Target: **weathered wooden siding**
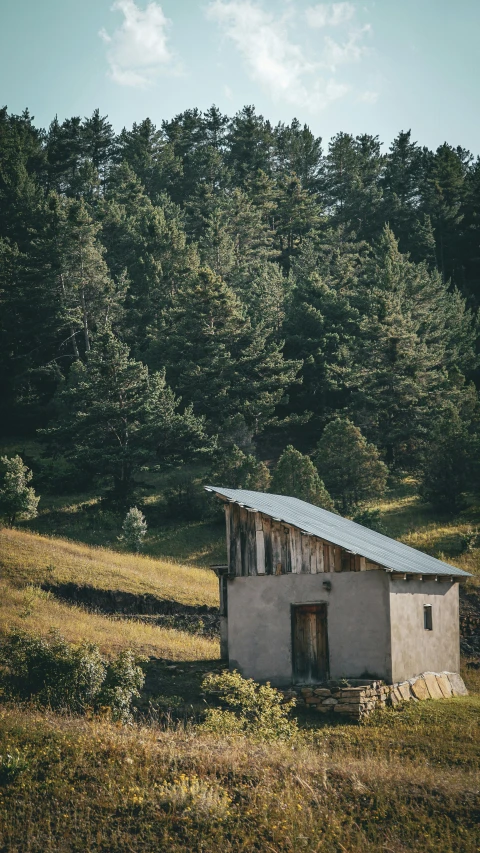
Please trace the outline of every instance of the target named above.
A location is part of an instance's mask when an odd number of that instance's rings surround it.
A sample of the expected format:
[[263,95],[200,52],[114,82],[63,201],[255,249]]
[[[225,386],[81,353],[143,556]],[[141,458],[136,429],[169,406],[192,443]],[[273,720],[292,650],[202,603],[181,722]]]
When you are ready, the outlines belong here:
[[293,573],[352,572],[376,569],[381,567],[359,555],[314,536],[302,534],[300,529],[233,503],[226,503],[225,508],[226,512],[227,546],[229,573],[238,576],[248,576],[260,574],[278,575]]

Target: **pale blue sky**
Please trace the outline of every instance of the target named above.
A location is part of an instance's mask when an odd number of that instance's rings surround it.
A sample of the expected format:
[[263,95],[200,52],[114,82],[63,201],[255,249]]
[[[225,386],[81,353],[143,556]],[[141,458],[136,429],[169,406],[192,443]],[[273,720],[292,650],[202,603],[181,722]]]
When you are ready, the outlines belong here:
[[0,0],[0,102],[16,113],[28,106],[38,125],[46,126],[54,116],[90,115],[97,105],[118,130],[148,116],[157,124],[190,107],[207,108],[213,103],[230,115],[252,103],[275,123],[298,117],[326,140],[338,131],[378,133],[387,146],[399,131],[410,128],[417,141],[434,148],[444,141],[479,152],[480,0],[368,0],[361,2],[317,3],[313,0],[157,0]]

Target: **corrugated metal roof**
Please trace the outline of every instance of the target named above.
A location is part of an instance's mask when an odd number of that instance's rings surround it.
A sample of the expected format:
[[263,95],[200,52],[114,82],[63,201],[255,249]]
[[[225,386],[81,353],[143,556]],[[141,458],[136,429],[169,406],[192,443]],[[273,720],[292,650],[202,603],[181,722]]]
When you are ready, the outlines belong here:
[[369,560],[396,572],[424,575],[446,575],[468,577],[469,573],[386,536],[326,510],[312,505],[297,498],[238,489],[231,489],[213,486],[206,486],[207,491],[212,491],[234,502],[294,526],[307,533],[313,535],[365,557]]

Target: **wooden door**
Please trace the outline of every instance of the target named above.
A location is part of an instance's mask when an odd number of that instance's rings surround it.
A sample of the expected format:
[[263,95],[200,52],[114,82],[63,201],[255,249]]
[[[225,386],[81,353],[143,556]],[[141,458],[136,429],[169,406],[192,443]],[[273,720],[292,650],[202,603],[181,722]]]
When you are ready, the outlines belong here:
[[295,683],[317,683],[328,678],[327,608],[327,604],[321,604],[297,605],[292,607],[293,679]]

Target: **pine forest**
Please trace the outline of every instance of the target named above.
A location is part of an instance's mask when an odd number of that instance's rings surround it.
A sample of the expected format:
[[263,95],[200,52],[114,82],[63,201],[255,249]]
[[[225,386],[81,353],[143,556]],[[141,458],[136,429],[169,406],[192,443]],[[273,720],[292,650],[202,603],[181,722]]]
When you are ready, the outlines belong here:
[[29,114],[0,113],[0,372],[3,436],[35,437],[44,448],[35,470],[37,484],[46,491],[95,486],[106,499],[125,506],[146,470],[178,471],[195,462],[235,486],[268,487],[271,467],[288,447],[317,462],[314,469],[344,512],[360,503],[329,456],[342,441],[368,459],[376,485],[398,472],[415,474],[425,495],[435,504],[454,507],[479,487],[478,314],[480,299],[480,159],[446,142],[433,152],[416,144],[410,131],[401,131],[385,151],[377,136],[339,133],[328,142],[297,121],[274,126],[249,105],[230,118],[213,106],[206,113],[193,108],[156,126],[148,119],[117,134],[97,109],[90,118],[53,119],[47,131],[37,128]]

